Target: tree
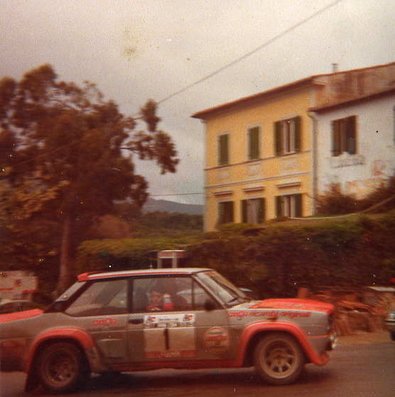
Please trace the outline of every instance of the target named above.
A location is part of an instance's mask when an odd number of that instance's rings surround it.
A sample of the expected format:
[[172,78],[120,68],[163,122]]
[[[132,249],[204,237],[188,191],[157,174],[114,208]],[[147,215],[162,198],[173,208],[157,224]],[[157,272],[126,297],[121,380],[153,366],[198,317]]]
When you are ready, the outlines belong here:
[[[140,110],[136,117],[129,117],[122,114],[115,102],[106,99],[93,83],[86,82],[80,86],[71,82],[60,81],[51,65],[43,65],[26,73],[19,82],[5,77],[0,82],[0,173],[5,189],[2,202],[6,196],[8,220],[13,220],[11,225],[3,227],[16,229],[37,218],[58,223],[60,232],[58,290],[63,290],[70,283],[72,258],[76,246],[81,240],[84,231],[97,217],[113,211],[115,201],[128,199],[142,207],[147,197],[147,182],[142,176],[135,173],[134,162],[135,158],[154,160],[160,168],[161,173],[175,172],[178,161],[175,147],[169,135],[158,129],[159,119],[156,115],[156,103],[150,99]],[[19,219],[15,218],[15,213],[20,213]],[[20,192],[16,196],[10,192]]]

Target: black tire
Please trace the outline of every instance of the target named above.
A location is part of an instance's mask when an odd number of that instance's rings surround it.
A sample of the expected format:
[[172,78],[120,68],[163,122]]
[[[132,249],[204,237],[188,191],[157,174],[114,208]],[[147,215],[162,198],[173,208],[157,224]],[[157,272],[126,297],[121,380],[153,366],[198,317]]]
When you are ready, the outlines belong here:
[[391,332],[390,331],[390,336],[392,341],[395,341],[395,331]]
[[41,384],[44,389],[52,393],[61,393],[73,391],[79,387],[86,381],[89,376],[89,371],[85,356],[78,347],[71,343],[65,342],[57,342],[45,347],[39,355],[36,368],[38,377]]
[[254,362],[256,370],[261,379],[270,384],[277,385],[284,385],[292,383],[299,377],[303,369],[305,362],[304,355],[299,345],[292,336],[282,333],[271,333],[261,339],[256,346],[254,354]]

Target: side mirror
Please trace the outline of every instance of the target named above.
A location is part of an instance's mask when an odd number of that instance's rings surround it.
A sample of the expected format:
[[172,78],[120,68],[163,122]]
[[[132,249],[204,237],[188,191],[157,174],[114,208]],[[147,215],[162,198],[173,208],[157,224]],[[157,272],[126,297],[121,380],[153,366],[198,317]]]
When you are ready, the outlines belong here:
[[206,299],[206,301],[204,303],[204,309],[207,311],[211,311],[215,310],[217,306],[216,306],[215,302],[211,299]]

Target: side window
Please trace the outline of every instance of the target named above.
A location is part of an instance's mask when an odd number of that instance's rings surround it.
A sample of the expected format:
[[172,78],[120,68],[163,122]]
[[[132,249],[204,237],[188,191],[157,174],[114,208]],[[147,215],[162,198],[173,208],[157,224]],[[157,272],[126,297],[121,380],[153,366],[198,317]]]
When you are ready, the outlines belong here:
[[160,312],[179,311],[204,310],[205,303],[209,300],[216,304],[207,292],[195,281],[190,277],[162,277],[140,278],[134,280],[133,287],[132,311],[136,313],[141,312]]
[[87,289],[66,309],[66,313],[72,316],[94,316],[114,314],[122,314],[128,312],[127,297],[127,280],[109,280],[99,281],[89,285]]
[[134,280],[133,285],[132,312],[152,312],[192,310],[192,279],[189,277],[151,277],[149,278],[139,278]]
[[192,305],[195,311],[196,310],[205,310],[205,306],[206,302],[210,301],[214,306],[218,306],[216,302],[198,283],[194,282],[193,284],[193,288]]

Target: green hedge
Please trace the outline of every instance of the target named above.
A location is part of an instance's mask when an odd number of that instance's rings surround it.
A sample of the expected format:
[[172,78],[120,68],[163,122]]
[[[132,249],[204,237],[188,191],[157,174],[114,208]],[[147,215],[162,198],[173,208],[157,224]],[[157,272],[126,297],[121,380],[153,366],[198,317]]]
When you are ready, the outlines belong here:
[[183,249],[188,244],[195,240],[191,237],[168,238],[165,237],[161,238],[140,238],[90,240],[82,243],[79,248],[75,268],[77,273],[100,270],[114,270],[140,268],[147,268],[156,264],[156,252],[160,250],[169,249]]
[[236,227],[224,227],[219,232],[203,234],[200,238],[166,239],[141,239],[88,241],[81,245],[78,258],[79,270],[83,271],[107,268],[111,264],[121,267],[147,266],[156,262],[152,252],[156,250],[183,248],[188,252],[188,266],[208,267],[216,269],[234,281],[237,285],[252,288],[261,296],[294,296],[299,287],[307,287],[315,291],[323,286],[353,286],[379,284],[383,285],[388,284],[390,277],[395,277],[395,210],[385,215],[365,216],[356,216],[347,218],[278,223],[269,224],[261,228],[253,228],[247,225],[240,225]]
[[272,225],[265,228],[256,236],[245,237],[249,234],[245,231],[238,236],[229,237],[226,233],[214,239],[206,240],[189,248],[193,264],[200,265],[205,263],[226,274],[239,284],[253,287],[260,295],[267,296],[275,295],[294,296],[299,287],[307,287],[313,290],[326,286],[350,286],[380,284],[388,284],[390,278],[395,276],[395,211],[383,216],[369,217],[365,216],[352,218],[347,220],[328,220],[309,226],[308,220],[297,223],[292,223],[288,226]]

